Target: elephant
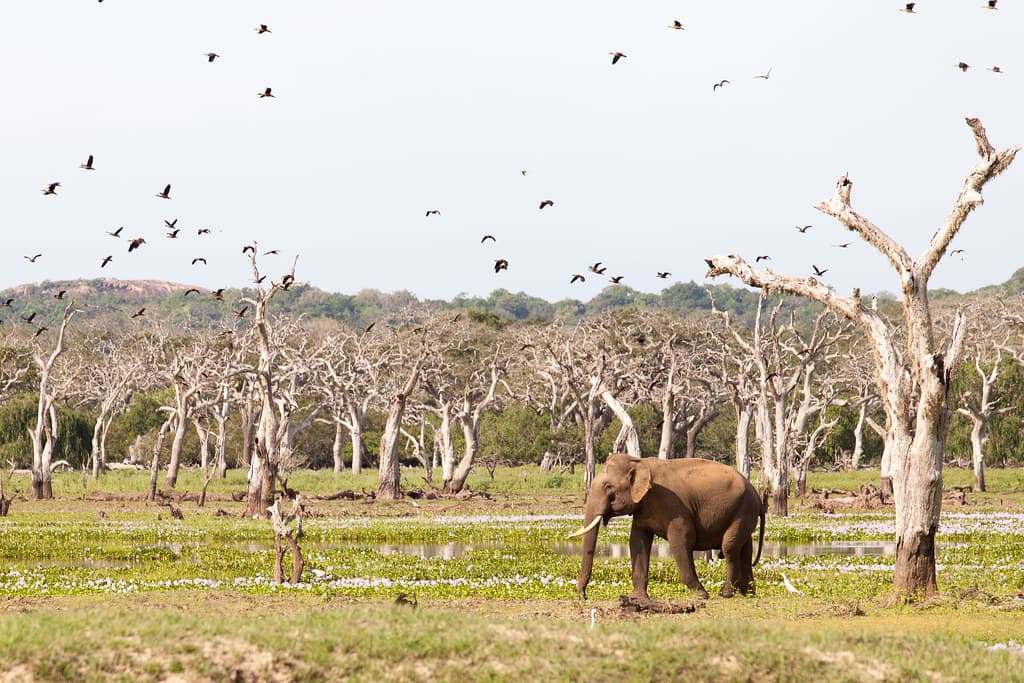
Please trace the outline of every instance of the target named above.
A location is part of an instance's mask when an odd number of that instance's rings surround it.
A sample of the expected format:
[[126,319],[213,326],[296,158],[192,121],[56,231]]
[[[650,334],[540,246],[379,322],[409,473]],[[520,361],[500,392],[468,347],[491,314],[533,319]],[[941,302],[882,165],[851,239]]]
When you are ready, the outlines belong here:
[[[753,591],[753,567],[759,561],[763,544],[767,496],[761,497],[750,482],[735,469],[714,461],[692,458],[673,460],[633,457],[623,454],[610,454],[603,472],[593,480],[585,505],[584,526],[569,537],[584,536],[583,559],[576,590],[584,599],[591,575],[599,525],[613,517],[632,514],[633,519],[629,542],[632,569],[633,597],[639,600],[650,600],[647,592],[651,547],[655,535],[668,541],[682,580],[692,592],[705,599],[709,596],[696,574],[693,551],[720,549],[726,561],[727,577],[720,594],[730,598],[737,589],[743,594]],[[760,519],[757,557],[752,560],[752,534]]]

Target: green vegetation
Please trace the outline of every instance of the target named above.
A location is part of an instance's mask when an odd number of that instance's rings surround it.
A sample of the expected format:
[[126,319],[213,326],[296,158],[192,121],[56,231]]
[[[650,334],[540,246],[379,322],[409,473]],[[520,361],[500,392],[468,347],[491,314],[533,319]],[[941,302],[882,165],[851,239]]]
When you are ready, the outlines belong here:
[[[767,522],[766,553],[756,570],[757,597],[727,600],[715,597],[689,615],[634,615],[619,610],[617,596],[629,592],[628,519],[616,519],[601,533],[598,550],[620,549],[597,560],[588,602],[575,598],[578,544],[564,538],[581,520],[580,473],[539,472],[534,466],[473,473],[469,488],[489,495],[462,501],[423,497],[390,503],[316,500],[314,494],[364,488],[374,476],[295,471],[288,482],[307,498],[302,546],[308,565],[301,584],[277,586],[270,581],[273,541],[268,522],[238,517],[242,506],[227,495],[245,486],[239,474],[213,483],[205,509],[183,499],[184,520],[173,519],[164,505],[136,500],[148,477],[142,472],[113,472],[95,485],[72,472],[56,477],[57,501],[16,500],[9,517],[0,518],[0,676],[49,680],[164,680],[176,674],[188,680],[501,680],[521,674],[548,680],[960,680],[999,681],[1024,677],[1024,661],[1008,644],[1024,641],[1024,505],[1020,470],[990,470],[990,493],[943,513],[939,556],[941,597],[926,603],[891,604],[892,558],[870,549],[892,542],[893,509],[827,514],[808,508]],[[651,565],[651,596],[684,604],[690,600],[671,560],[661,555]],[[877,481],[877,470],[852,473],[811,473],[809,487],[850,488]],[[698,561],[698,571],[712,594],[724,581],[724,563]],[[861,546],[864,555],[810,554],[809,544]],[[198,471],[185,471],[178,491],[195,491],[202,483]],[[392,604],[399,593],[415,594],[418,608]],[[970,481],[970,471],[950,470],[946,484]],[[804,595],[786,593],[783,573]]]

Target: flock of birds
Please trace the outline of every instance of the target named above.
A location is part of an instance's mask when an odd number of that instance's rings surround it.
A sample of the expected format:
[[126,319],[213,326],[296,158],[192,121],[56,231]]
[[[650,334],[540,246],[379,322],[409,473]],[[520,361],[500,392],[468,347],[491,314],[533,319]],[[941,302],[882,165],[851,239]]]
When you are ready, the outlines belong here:
[[[178,239],[182,229],[177,226],[178,217],[171,220],[164,219],[165,237],[169,239]],[[148,242],[141,236],[128,239],[127,253],[131,253],[139,249]],[[41,191],[44,196],[59,196],[58,188],[63,186],[59,180],[47,184]],[[86,171],[96,171],[95,156],[90,153],[84,163],[80,164],[79,168]],[[154,198],[171,200],[172,186],[169,182],[163,189],[155,193]],[[226,288],[209,290],[210,295],[217,301],[224,301],[223,294]],[[36,311],[20,317],[22,322],[29,325],[35,324]],[[100,263],[100,269],[105,268],[115,259],[111,253],[103,257]],[[125,226],[121,226],[114,230],[106,232],[108,236],[120,239]],[[285,275],[281,283],[282,288],[288,289],[295,280],[291,275]],[[266,87],[262,92],[256,93],[259,98],[273,98],[272,87]],[[198,256],[191,259],[191,265],[207,265],[208,261],[204,256]],[[257,34],[267,34],[273,31],[265,24],[261,24],[254,29]],[[210,64],[222,55],[212,51],[203,54]],[[210,227],[198,227],[196,232],[198,238],[212,233]],[[130,318],[135,319],[145,315],[146,307],[141,307],[131,313]],[[249,307],[245,306],[233,311],[236,318],[244,318]],[[35,263],[44,253],[38,253],[31,255],[25,255],[24,259],[30,263]],[[185,290],[184,295],[200,294],[204,291],[194,287]],[[39,336],[49,329],[46,325],[38,325],[34,336]],[[256,252],[256,246],[249,244],[242,247],[242,253]],[[66,291],[62,289],[53,294],[54,298],[60,300],[64,299]],[[9,308],[15,303],[13,297],[2,301],[2,306]],[[273,249],[262,252],[263,256],[280,254],[278,249]],[[262,275],[257,281],[259,285],[266,278]]]
[[[591,275],[606,276],[612,284],[621,284],[625,277],[621,274],[607,274],[608,268],[601,262],[595,262],[587,270]],[[167,239],[178,239],[182,229],[177,226],[178,218],[163,220]],[[63,186],[59,180],[46,184],[42,190],[44,196],[59,197],[58,189]],[[128,238],[128,253],[134,252],[147,243],[143,236]],[[507,258],[494,258],[493,265],[495,275],[508,270],[510,265]],[[617,50],[608,52],[611,58],[611,65],[617,65],[629,56],[623,52]],[[169,182],[162,190],[155,193],[157,199],[172,200],[172,186]],[[79,168],[88,172],[96,171],[95,158],[91,153]],[[580,272],[574,272],[569,279],[570,284],[586,282],[588,276]],[[210,51],[202,54],[211,65],[222,56],[218,52]],[[554,207],[556,203],[551,199],[542,199],[537,208],[542,211]],[[918,2],[909,2],[899,11],[915,15]],[[820,277],[826,274],[829,268],[811,264],[813,275]],[[254,30],[258,35],[271,34],[271,30],[267,24],[259,24]],[[722,79],[711,85],[714,93],[732,82],[727,79]],[[259,99],[275,97],[271,87],[266,87],[263,91],[256,93]],[[682,31],[686,28],[680,20],[674,20],[667,27],[672,30]],[[770,67],[765,73],[753,75],[753,79],[768,81],[773,71]],[[100,268],[105,268],[113,262],[115,256],[108,254],[101,259]],[[205,256],[197,256],[191,259],[191,266],[208,264]],[[481,244],[499,241],[494,234],[486,234],[480,239]],[[428,218],[441,216],[441,209],[427,209],[424,215]],[[198,239],[212,232],[209,227],[198,227],[196,233]],[[121,239],[124,226],[106,233],[111,237]],[[987,0],[983,7],[989,10],[996,10],[998,0]],[[44,254],[39,253],[23,257],[30,263],[35,263]],[[801,234],[805,234],[814,226],[810,225],[797,225],[796,230]],[[224,288],[210,291],[213,297],[222,301]],[[770,254],[756,255],[755,263],[771,260]],[[670,271],[657,271],[656,278],[665,279],[672,275]],[[955,66],[965,72],[972,67],[963,60]],[[132,314],[132,319],[143,316],[146,308],[140,308]],[[27,324],[32,324],[35,312],[21,318]],[[997,74],[1004,73],[998,65],[988,69]],[[244,317],[246,308],[234,311],[237,317]],[[190,288],[184,294],[201,293],[198,288]],[[41,325],[36,332],[37,337],[48,329]],[[837,248],[846,248],[851,245],[847,243],[831,245]],[[263,252],[264,256],[278,253],[277,249]],[[53,295],[60,300],[65,292],[61,290]],[[255,253],[254,245],[243,247],[243,253],[250,249]],[[963,249],[952,250],[951,254],[964,253]],[[12,301],[8,300],[2,304],[10,308]],[[527,169],[522,169],[521,176],[527,176]]]

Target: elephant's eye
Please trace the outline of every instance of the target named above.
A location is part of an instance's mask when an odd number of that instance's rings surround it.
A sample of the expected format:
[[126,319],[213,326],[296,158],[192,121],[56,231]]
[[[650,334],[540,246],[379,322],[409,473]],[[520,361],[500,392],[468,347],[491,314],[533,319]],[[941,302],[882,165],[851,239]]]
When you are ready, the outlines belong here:
[[611,492],[613,487],[611,483],[612,482],[605,482],[604,487],[605,492]]

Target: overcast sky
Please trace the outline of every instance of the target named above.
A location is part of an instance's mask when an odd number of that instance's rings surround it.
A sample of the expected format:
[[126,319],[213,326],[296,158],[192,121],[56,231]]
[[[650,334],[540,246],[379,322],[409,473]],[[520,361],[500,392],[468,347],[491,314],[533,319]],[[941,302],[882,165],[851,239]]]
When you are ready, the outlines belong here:
[[[980,117],[997,149],[1024,143],[1024,10],[1012,0],[989,12],[981,0],[918,1],[915,14],[901,13],[901,2],[747,1],[689,3],[522,0],[518,2],[371,0],[272,2],[260,0],[47,0],[5,5],[0,214],[5,236],[0,287],[51,279],[101,277],[162,279],[213,288],[246,285],[250,274],[240,248],[251,240],[282,253],[260,261],[275,276],[298,254],[297,279],[329,291],[410,290],[422,299],[485,294],[499,287],[545,297],[590,299],[616,275],[638,290],[657,291],[674,281],[703,280],[704,257],[714,254],[769,255],[775,272],[810,276],[812,263],[829,271],[823,279],[842,292],[899,290],[887,261],[813,206],[832,195],[835,179],[847,171],[854,184],[853,205],[917,255],[945,217],[977,155],[965,116]],[[967,250],[940,263],[931,285],[964,290],[1002,281],[1023,264],[1024,160],[986,188],[986,204],[971,216],[952,247]],[[165,238],[164,219],[183,229],[176,240]],[[599,260],[609,268],[604,278],[585,270]],[[126,252],[130,237],[147,239],[138,252]],[[493,273],[496,258],[508,259],[508,271]],[[588,275],[586,283],[568,284],[574,272]],[[78,168],[92,153],[96,171]],[[170,201],[153,196],[171,183]],[[57,180],[57,197],[40,191]],[[609,51],[628,55],[612,66]],[[123,225],[119,240],[105,234]],[[256,97],[269,86],[275,98]],[[814,226],[801,236],[794,225]]]

